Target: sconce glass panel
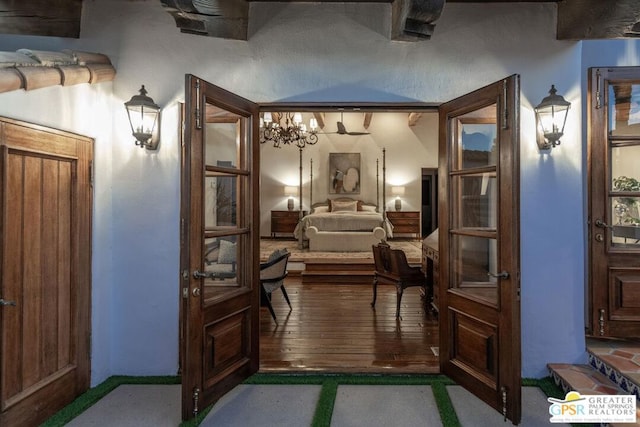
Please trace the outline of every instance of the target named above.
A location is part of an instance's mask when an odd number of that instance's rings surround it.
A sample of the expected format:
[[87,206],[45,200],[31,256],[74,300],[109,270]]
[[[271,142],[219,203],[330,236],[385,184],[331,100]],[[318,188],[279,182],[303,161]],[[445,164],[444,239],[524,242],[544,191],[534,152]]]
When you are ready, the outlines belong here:
[[496,232],[497,216],[497,182],[495,172],[457,176],[452,180],[454,198],[452,201],[452,208],[461,213],[457,215],[453,215],[453,218],[461,223],[452,224],[454,228],[470,228],[485,231]]
[[454,276],[451,282],[451,287],[467,294],[473,298],[497,306],[498,304],[497,279],[488,276],[488,273],[497,271],[497,241],[491,238],[457,235],[452,235],[453,251],[457,254],[455,258],[460,261],[453,266],[452,272]]
[[495,166],[497,162],[497,133],[496,108],[495,104],[465,115],[460,116],[458,120],[453,122],[456,128],[452,134],[457,136],[453,152],[454,156],[453,163],[453,170],[461,170],[491,166]]

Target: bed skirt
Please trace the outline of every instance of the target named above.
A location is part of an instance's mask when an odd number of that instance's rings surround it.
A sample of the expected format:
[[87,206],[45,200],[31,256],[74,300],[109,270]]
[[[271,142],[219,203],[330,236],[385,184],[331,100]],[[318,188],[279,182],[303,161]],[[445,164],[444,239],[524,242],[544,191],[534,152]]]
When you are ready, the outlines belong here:
[[357,252],[372,251],[371,246],[376,244],[385,239],[386,233],[384,229],[380,227],[376,227],[371,231],[320,231],[314,226],[310,226],[306,231],[306,236],[309,240],[309,251],[316,251],[339,252]]

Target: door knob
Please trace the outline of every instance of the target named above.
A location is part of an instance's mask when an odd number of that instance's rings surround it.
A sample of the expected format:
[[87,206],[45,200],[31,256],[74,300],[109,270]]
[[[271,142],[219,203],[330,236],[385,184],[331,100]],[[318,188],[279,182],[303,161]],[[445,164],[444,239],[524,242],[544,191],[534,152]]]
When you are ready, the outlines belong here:
[[598,227],[603,228],[613,229],[613,227],[607,224],[601,220],[600,219],[596,219],[594,224]]
[[8,301],[1,298],[0,299],[0,306],[16,306],[16,302],[14,301]]
[[595,240],[598,242],[602,242],[604,241],[604,237],[601,233],[597,233],[596,235],[595,233]]
[[505,271],[503,271],[501,272],[496,274],[491,272],[487,272],[487,276],[495,278],[499,278],[506,279],[509,277],[509,273]]

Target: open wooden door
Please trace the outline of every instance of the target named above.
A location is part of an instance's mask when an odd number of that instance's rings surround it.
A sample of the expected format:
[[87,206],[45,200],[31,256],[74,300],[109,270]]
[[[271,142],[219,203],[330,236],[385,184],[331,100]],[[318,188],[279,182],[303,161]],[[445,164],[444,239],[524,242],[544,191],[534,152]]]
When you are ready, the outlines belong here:
[[588,106],[589,116],[589,268],[591,333],[596,336],[625,338],[630,337],[640,337],[640,132],[640,67],[611,67],[590,69]]
[[439,169],[440,339],[440,370],[496,409],[516,425],[521,421],[520,285],[519,232],[519,76],[514,75],[442,105],[440,109]]
[[182,159],[181,232],[181,302],[182,418],[187,420],[217,400],[226,392],[259,369],[259,234],[258,189],[259,183],[258,132],[259,126],[257,105],[191,75],[186,75],[185,123]]

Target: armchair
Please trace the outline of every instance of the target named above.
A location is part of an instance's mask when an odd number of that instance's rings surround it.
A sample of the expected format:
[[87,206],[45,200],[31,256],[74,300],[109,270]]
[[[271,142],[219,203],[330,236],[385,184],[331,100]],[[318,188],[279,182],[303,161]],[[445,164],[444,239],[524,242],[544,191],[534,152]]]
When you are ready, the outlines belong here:
[[292,307],[284,285],[284,280],[287,275],[286,267],[291,254],[285,249],[274,251],[269,257],[267,262],[261,263],[260,268],[261,296],[261,306],[266,306],[269,310],[274,320],[276,320],[276,316],[271,303],[271,295],[276,289],[280,288],[291,312]]

